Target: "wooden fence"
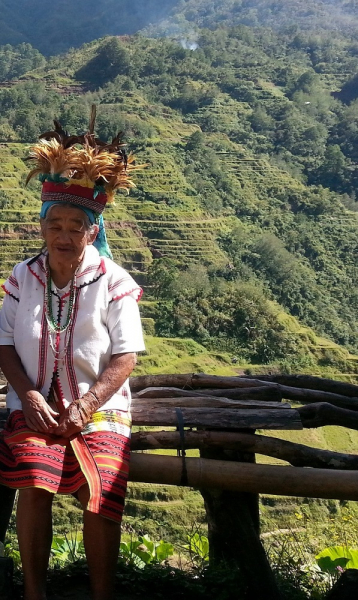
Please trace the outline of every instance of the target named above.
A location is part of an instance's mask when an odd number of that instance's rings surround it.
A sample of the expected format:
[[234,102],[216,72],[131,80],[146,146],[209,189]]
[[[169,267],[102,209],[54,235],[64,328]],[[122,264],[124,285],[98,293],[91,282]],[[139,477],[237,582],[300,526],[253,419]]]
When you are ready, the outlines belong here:
[[[280,595],[260,540],[258,501],[259,493],[281,495],[358,500],[358,456],[332,451],[326,451],[257,434],[255,430],[297,430],[332,425],[358,429],[358,386],[310,376],[294,375],[263,376],[259,378],[243,377],[220,377],[201,374],[134,376],[130,381],[133,397],[132,409],[133,425],[147,428],[133,434],[130,480],[158,484],[185,485],[200,489],[204,499],[207,514],[210,551],[210,560],[213,564],[223,560],[237,565],[246,577],[250,596],[256,600],[279,599]],[[0,539],[4,532],[12,497],[3,487],[3,500],[0,496]],[[285,461],[289,466],[255,464],[256,453]],[[139,452],[155,449],[177,449],[181,456],[170,456]],[[186,458],[185,451],[190,448],[199,449],[199,458]],[[5,405],[0,403],[0,418],[5,418]]]

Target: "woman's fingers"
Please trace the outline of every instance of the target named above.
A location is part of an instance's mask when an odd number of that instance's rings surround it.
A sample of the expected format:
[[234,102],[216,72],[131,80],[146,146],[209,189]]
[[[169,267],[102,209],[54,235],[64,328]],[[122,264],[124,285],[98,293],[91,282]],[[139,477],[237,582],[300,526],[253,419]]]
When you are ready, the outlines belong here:
[[33,429],[33,430],[42,432],[46,433],[48,432],[52,432],[54,428],[57,428],[58,424],[56,420],[49,414],[46,414],[46,412],[42,413],[36,410],[32,410],[25,414],[25,418],[27,425]]
[[56,411],[49,406],[47,406],[48,412],[49,412],[51,416],[59,418],[57,417],[61,416],[58,414],[60,413]]
[[76,431],[72,431],[73,427],[74,426],[71,427],[72,423],[69,428],[68,423],[64,422],[58,426],[54,432],[54,434],[65,438],[69,437],[75,433],[76,433]]
[[45,423],[48,428],[53,428],[58,426],[58,422],[55,420],[51,414],[45,412],[41,415]]
[[69,418],[67,418],[69,417],[65,418],[53,432],[56,435],[68,438],[74,435],[82,430],[83,426],[79,424],[75,423]]

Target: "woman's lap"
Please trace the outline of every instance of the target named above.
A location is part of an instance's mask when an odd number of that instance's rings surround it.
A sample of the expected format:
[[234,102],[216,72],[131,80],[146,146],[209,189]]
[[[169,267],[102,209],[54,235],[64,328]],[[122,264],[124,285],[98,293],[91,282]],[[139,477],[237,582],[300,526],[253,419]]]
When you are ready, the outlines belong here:
[[[52,493],[73,494],[88,481],[71,446],[69,440],[51,435],[32,431],[27,426],[22,411],[14,411],[9,418],[0,439],[0,483],[18,489],[33,487],[44,489]],[[99,430],[92,428],[92,432],[83,436],[86,448],[92,458],[94,476],[98,482],[95,492],[98,496],[98,514],[116,521],[121,521],[129,471],[130,440],[127,436],[115,431]]]

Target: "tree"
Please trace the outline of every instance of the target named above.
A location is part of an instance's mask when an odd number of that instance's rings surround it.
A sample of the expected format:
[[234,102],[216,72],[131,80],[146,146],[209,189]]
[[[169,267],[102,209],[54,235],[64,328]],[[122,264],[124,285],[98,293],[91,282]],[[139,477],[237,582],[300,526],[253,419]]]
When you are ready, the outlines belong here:
[[111,38],[101,46],[97,55],[75,73],[76,80],[82,80],[96,84],[97,87],[103,85],[107,82],[112,80],[119,75],[127,75],[130,67],[130,56],[128,51],[122,43],[116,38]]

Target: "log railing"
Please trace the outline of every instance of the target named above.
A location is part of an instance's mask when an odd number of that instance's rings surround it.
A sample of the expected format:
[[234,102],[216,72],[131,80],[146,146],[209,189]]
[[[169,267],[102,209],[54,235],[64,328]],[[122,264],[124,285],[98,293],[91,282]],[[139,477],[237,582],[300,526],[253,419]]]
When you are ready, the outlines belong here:
[[[233,560],[247,574],[253,599],[280,598],[278,590],[259,539],[258,493],[298,496],[358,500],[358,456],[339,452],[323,450],[258,434],[255,430],[299,430],[330,425],[340,426],[358,430],[358,386],[316,377],[300,375],[283,375],[256,377],[220,377],[203,374],[133,376],[131,384],[133,394],[132,413],[134,426],[146,426],[146,431],[133,432],[130,480],[143,482],[176,485],[186,484],[202,491],[207,511],[211,560]],[[200,458],[186,458],[184,463],[182,457],[136,453],[156,449],[178,449],[184,451],[189,448],[199,449]],[[255,464],[255,454],[264,455],[287,462],[292,466]],[[224,540],[233,539],[233,532],[239,538],[233,547],[226,548]],[[261,576],[257,578],[248,577],[254,563]],[[0,420],[4,413],[4,398],[0,398]],[[157,426],[168,429],[163,431],[149,429]],[[183,467],[186,472],[186,481],[183,480]],[[179,426],[180,431],[172,430]]]

